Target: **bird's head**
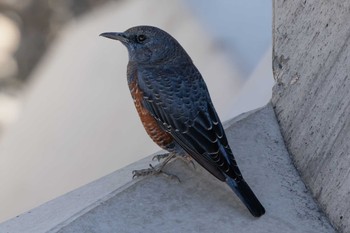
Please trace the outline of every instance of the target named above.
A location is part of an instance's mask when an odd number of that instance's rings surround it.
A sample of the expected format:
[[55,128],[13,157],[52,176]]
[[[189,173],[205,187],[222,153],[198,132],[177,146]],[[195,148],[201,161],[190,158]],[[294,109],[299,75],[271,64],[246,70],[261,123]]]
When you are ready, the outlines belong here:
[[134,62],[151,64],[152,63],[166,62],[172,60],[182,59],[182,61],[191,60],[187,54],[178,42],[170,35],[166,32],[158,28],[151,26],[137,26],[129,29],[124,32],[108,32],[100,34],[100,36],[116,40],[118,40],[127,47],[129,55],[129,60]]

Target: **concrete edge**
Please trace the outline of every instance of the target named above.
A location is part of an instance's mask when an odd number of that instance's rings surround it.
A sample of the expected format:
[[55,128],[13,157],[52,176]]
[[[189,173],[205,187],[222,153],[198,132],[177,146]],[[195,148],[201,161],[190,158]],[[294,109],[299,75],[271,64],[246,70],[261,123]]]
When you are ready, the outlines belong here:
[[[138,161],[116,171],[110,174],[100,178],[43,204],[29,211],[15,217],[0,224],[0,228],[6,232],[54,232],[70,223],[98,205],[102,202],[106,200],[136,183],[142,181],[142,177],[133,181],[131,172],[134,170],[141,169],[147,167],[151,161],[154,155],[160,153],[160,150],[154,154],[148,156]],[[223,123],[225,129],[236,123],[245,119],[257,112],[269,106],[269,102],[268,104],[260,108],[243,113],[232,119]]]
[[[267,131],[259,131],[259,138],[267,138],[263,136],[265,132],[268,138],[276,139],[270,145],[268,140],[262,141],[255,141],[257,144],[266,145],[266,149],[271,153],[266,153],[266,150],[261,150],[265,155],[264,159],[265,172],[261,173],[270,178],[264,181],[270,180],[271,184],[263,183],[256,183],[254,187],[258,190],[260,185],[260,196],[261,200],[265,199],[264,203],[269,211],[265,217],[254,223],[250,222],[243,224],[247,219],[239,212],[237,216],[232,212],[226,214],[222,205],[220,210],[225,212],[209,217],[212,219],[216,216],[233,216],[237,222],[242,221],[244,232],[256,232],[256,229],[264,230],[270,229],[266,232],[278,232],[279,227],[285,232],[334,232],[326,217],[319,208],[317,203],[311,196],[301,178],[293,165],[290,157],[285,149],[284,143],[277,143],[283,141],[279,131],[279,127],[271,104],[269,103],[263,107],[243,114],[227,123],[230,129],[226,133],[238,135],[233,132],[244,125],[251,129],[245,132],[251,132],[260,127],[265,128],[269,126]],[[177,200],[175,193],[183,188],[173,186],[166,188],[154,177],[149,177],[146,179],[141,179],[140,182],[131,182],[123,187],[118,188],[112,193],[104,198],[104,202],[98,201],[92,205],[73,216],[63,223],[53,228],[50,232],[84,232],[88,231],[95,232],[114,232],[114,229],[118,229],[122,232],[139,232],[138,223],[152,212],[148,211],[138,213],[141,219],[129,221],[130,215],[125,214],[125,209],[136,209],[140,204],[132,205],[135,199],[137,204],[140,196],[138,195],[125,199],[125,195],[132,190],[143,185],[142,190],[135,191],[136,193],[150,196],[140,199],[143,204],[146,199],[148,204],[152,205],[150,209],[157,210],[153,213],[159,213],[157,209],[161,204],[153,200],[159,200],[165,196],[151,193],[156,188],[163,187],[162,189],[167,191],[167,195],[173,195],[168,200]],[[163,219],[159,218],[157,224],[152,221],[144,224],[140,228],[153,229],[156,224],[168,225],[170,224],[162,222],[166,219],[171,219],[179,213],[170,211],[171,213],[162,213]],[[211,201],[201,202],[194,212],[189,211],[185,214],[193,213],[189,216],[194,216],[204,206],[208,207],[206,203],[215,203]],[[226,228],[220,228],[219,232],[226,232],[235,225],[225,224]],[[248,159],[253,157],[243,159],[241,164],[244,168],[244,164],[257,163]],[[173,162],[169,168],[174,165],[173,171],[179,171],[178,160]],[[242,139],[244,141],[250,140],[243,135],[238,134],[240,136],[234,136]],[[283,158],[278,158],[276,152],[283,152]],[[192,177],[185,172],[191,172],[187,170],[180,174],[186,174],[186,177]],[[209,224],[204,232],[211,232]],[[198,232],[190,227],[188,232]],[[274,126],[262,122],[274,122]],[[244,151],[251,142],[244,145]],[[240,143],[236,143],[236,149],[240,147]],[[245,178],[249,178],[253,173],[249,173]],[[166,227],[160,232],[168,232]],[[173,204],[167,202],[166,206],[172,206]],[[153,186],[148,182],[153,179]],[[201,178],[207,175],[201,173]],[[183,207],[191,205],[188,202]],[[267,190],[275,190],[272,192],[267,192]],[[275,148],[283,148],[281,151]],[[277,135],[278,139],[272,135]],[[271,172],[276,174],[271,176]],[[270,196],[269,200],[265,197]],[[276,197],[271,199],[272,196]]]
[[50,231],[58,226],[61,227],[93,208],[102,201],[142,180],[142,178],[133,181],[131,171],[133,170],[147,167],[153,156],[153,154],[138,161],[107,175],[80,187],[61,196],[47,202],[29,211],[15,217],[0,224],[0,231],[5,230],[5,232],[45,232]]

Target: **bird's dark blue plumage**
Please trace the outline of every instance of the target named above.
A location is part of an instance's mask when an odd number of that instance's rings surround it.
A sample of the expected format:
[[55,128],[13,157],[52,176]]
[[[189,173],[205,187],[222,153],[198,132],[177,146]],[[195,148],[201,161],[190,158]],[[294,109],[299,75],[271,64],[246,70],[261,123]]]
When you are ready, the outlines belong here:
[[123,33],[105,33],[100,35],[110,38],[120,40],[127,48],[129,52],[129,60],[127,76],[130,89],[142,122],[146,130],[153,140],[164,149],[173,150],[178,154],[187,153],[218,179],[227,183],[247,207],[253,216],[259,217],[266,211],[243,178],[235,160],[225,134],[223,127],[214,107],[204,80],[188,55],[178,42],[167,33],[157,28],[149,26],[138,26],[127,30]]

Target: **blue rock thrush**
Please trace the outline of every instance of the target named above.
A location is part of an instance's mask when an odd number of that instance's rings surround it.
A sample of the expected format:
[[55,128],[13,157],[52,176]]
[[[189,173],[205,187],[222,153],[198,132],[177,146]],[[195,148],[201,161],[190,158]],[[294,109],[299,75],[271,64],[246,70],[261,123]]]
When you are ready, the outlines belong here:
[[102,33],[101,36],[117,40],[127,47],[129,58],[127,69],[127,79],[131,94],[142,123],[152,140],[162,148],[170,152],[168,158],[157,168],[153,167],[140,171],[135,171],[135,176],[152,173],[160,172],[162,167],[175,155],[189,155],[202,166],[218,179],[227,183],[249,210],[253,216],[258,217],[264,214],[265,210],[253,192],[243,178],[228,143],[224,130],[214,107],[204,80],[189,56],[179,43],[170,35],[161,29],[150,26],[135,26],[121,33],[112,32]]

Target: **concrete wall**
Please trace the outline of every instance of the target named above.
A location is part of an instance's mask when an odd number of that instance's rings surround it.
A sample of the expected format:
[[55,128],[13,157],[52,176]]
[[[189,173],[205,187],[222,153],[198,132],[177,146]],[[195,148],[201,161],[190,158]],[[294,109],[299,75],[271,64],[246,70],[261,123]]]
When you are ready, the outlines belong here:
[[272,100],[286,145],[294,161],[306,184],[310,189],[333,224],[342,232],[350,232],[350,90],[350,81],[348,76],[350,72],[350,45],[349,41],[350,33],[350,1],[345,0],[331,1],[322,1],[310,0],[294,1],[274,0],[273,41],[274,45],[273,54],[273,65],[274,77],[277,82],[274,87]]

